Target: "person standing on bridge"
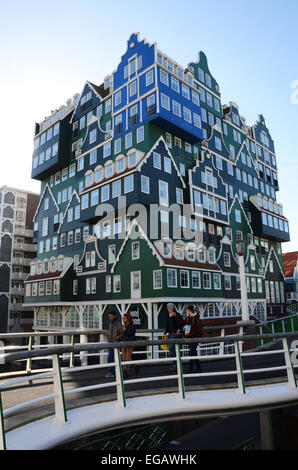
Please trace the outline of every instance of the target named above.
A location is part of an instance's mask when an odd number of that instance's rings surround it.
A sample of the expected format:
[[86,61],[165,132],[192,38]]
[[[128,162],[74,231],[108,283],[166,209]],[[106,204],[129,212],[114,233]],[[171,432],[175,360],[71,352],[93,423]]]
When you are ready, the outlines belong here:
[[[136,341],[136,327],[133,323],[132,317],[129,312],[123,315],[123,325],[120,340],[124,342],[131,341]],[[122,347],[122,362],[131,361],[132,354],[133,350],[133,346],[131,347]],[[128,378],[128,365],[123,365],[123,376],[125,379]],[[139,371],[139,366],[135,366],[136,374],[137,375]]]
[[[110,311],[112,312],[109,312],[109,332],[108,341],[111,342],[118,342],[120,338],[122,331],[122,326],[121,321],[117,319],[117,315],[114,311]],[[109,348],[108,353],[108,363],[113,363],[114,361],[114,350],[113,348]],[[115,377],[115,369],[114,367],[110,367],[108,372],[105,376],[106,378],[110,378]]]
[[[183,319],[181,315],[175,310],[173,302],[167,304],[168,315],[165,329],[164,334],[168,336],[168,339],[177,339],[179,335],[180,331],[179,331],[183,324]],[[169,352],[171,357],[176,357],[175,344],[169,344]],[[176,362],[174,362],[170,369],[173,371],[177,370]]]
[[[193,305],[189,305],[186,309],[187,316],[183,323],[185,325],[183,326],[185,337],[188,338],[198,338],[202,337],[202,326],[200,321],[199,316],[195,310]],[[193,372],[195,367],[196,372],[200,372],[201,368],[200,367],[200,361],[197,359],[191,359],[189,362],[189,373]],[[198,342],[189,344],[189,356],[197,356],[197,352]]]

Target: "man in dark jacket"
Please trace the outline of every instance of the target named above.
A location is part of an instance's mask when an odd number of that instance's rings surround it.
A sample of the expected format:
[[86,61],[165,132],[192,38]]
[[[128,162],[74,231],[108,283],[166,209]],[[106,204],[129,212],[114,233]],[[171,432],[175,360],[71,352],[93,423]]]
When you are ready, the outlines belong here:
[[[168,303],[167,305],[168,315],[165,329],[164,334],[169,336],[167,337],[170,339],[177,339],[179,334],[179,331],[183,324],[183,319],[181,315],[175,310],[174,305],[173,303]],[[170,356],[172,357],[176,357],[176,355],[175,344],[170,344],[169,347]],[[171,366],[171,370],[176,371],[176,362],[173,362],[173,365]]]
[[[119,341],[121,333],[122,333],[122,328],[121,321],[117,319],[117,314],[113,311],[109,313],[109,332],[108,341],[111,342],[115,342]],[[114,349],[110,348],[108,351],[108,363],[110,363],[114,362]],[[115,370],[114,366],[109,368],[109,373],[105,375],[106,378],[110,378],[115,377]]]
[[[203,334],[202,329],[201,321],[200,321],[199,316],[195,311],[193,305],[189,305],[186,310],[187,316],[183,323],[184,334],[186,338],[201,338]],[[189,361],[189,373],[193,372],[195,367],[197,372],[200,372],[200,362],[197,358]],[[190,343],[189,346],[189,356],[197,356],[197,351],[198,343]]]

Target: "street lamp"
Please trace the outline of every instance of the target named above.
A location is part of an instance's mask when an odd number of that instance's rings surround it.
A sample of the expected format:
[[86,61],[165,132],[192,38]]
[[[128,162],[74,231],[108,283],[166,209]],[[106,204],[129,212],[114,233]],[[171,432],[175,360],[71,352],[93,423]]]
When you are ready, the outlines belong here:
[[242,318],[242,322],[249,322],[249,314],[247,294],[247,287],[245,275],[244,259],[245,245],[244,240],[240,239],[236,241],[236,248],[238,256],[239,268],[240,279],[241,299]]

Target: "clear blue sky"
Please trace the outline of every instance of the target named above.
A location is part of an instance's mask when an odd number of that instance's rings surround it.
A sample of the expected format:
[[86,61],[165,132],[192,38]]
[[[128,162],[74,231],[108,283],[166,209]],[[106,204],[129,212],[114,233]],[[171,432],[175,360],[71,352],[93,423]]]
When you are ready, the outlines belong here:
[[132,32],[140,32],[141,37],[158,44],[160,49],[182,65],[186,65],[197,58],[198,51],[203,50],[208,57],[210,69],[220,86],[223,104],[233,100],[238,103],[241,112],[249,125],[254,124],[259,113],[263,114],[275,142],[279,172],[280,190],[277,201],[284,204],[284,211],[290,221],[291,243],[283,245],[283,251],[298,250],[298,157],[298,104],[291,103],[291,83],[298,79],[298,0],[252,0],[248,1],[224,0],[214,0],[210,2],[199,0],[138,0],[105,2],[101,0],[0,0],[0,51],[1,111],[0,124],[1,146],[0,154],[1,160],[0,185],[5,184],[39,192],[39,183],[30,179],[33,129],[35,121],[39,121],[52,110],[57,108],[76,92],[80,92],[86,80],[99,84],[107,74],[114,70],[126,48],[126,41]]

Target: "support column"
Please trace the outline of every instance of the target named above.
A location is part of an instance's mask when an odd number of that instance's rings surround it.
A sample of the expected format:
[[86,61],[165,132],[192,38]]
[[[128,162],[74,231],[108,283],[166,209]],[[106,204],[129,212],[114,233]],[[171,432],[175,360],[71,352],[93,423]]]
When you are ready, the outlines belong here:
[[274,436],[273,429],[272,414],[272,410],[263,410],[265,411],[260,411],[260,426],[261,432],[262,450],[274,450]]

